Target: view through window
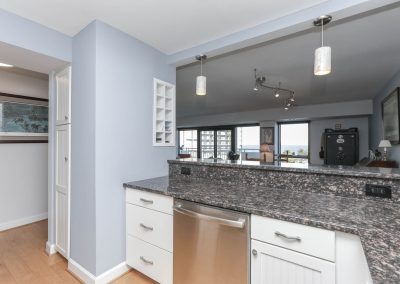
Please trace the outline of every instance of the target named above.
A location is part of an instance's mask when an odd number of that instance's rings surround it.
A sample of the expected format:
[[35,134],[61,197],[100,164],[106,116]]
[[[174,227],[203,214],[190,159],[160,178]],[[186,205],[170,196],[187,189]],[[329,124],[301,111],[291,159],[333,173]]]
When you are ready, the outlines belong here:
[[197,130],[180,130],[179,133],[179,154],[186,154],[191,156],[189,157],[196,158],[197,156]]
[[280,147],[281,161],[292,163],[308,163],[309,157],[308,148],[309,150],[309,126],[308,121],[304,123],[284,123],[280,124]]
[[260,126],[245,126],[243,127],[236,127],[236,153],[240,154],[241,160],[255,159],[259,159],[260,153]]

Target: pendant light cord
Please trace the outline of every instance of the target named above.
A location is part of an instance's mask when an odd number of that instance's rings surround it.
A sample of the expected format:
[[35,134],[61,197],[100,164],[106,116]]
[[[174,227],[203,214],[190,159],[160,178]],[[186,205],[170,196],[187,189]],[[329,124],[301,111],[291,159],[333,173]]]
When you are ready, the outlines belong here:
[[324,44],[324,19],[322,19],[321,24],[321,45],[323,48]]
[[203,59],[201,56],[200,60],[201,66],[201,77],[203,74],[203,69],[202,65]]

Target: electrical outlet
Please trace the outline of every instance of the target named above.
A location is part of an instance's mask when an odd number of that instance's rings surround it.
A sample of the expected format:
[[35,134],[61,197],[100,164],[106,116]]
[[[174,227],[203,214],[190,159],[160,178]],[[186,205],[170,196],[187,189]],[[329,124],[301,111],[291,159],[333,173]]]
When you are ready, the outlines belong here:
[[184,175],[191,175],[191,168],[185,167],[181,167],[181,174]]
[[383,198],[391,198],[392,196],[392,191],[390,186],[377,185],[371,184],[366,184],[365,189],[366,194],[367,196],[371,196]]

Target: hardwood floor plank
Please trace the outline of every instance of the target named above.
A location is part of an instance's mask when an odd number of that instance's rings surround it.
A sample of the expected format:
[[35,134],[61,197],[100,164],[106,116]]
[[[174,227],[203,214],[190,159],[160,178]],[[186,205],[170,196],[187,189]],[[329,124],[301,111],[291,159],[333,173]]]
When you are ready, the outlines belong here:
[[2,264],[0,259],[0,283],[5,284],[13,284],[17,283],[3,263]]
[[[67,261],[58,253],[48,256],[45,252],[45,246],[47,239],[47,234],[48,224],[47,220],[0,232],[0,284],[77,284],[82,283],[67,270],[68,265]],[[153,284],[157,283],[133,269],[111,283],[118,284]]]

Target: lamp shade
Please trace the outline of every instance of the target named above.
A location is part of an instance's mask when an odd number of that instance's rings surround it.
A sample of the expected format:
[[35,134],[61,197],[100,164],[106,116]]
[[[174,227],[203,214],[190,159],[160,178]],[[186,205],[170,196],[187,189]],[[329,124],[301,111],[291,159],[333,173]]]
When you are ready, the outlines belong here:
[[197,76],[196,83],[196,95],[202,96],[206,95],[206,79],[208,79],[204,76]]
[[325,75],[331,73],[331,47],[327,46],[323,46],[319,48],[318,47],[315,51],[314,66],[314,74],[318,76]]
[[378,147],[385,148],[387,148],[392,147],[392,146],[389,140],[381,140]]

